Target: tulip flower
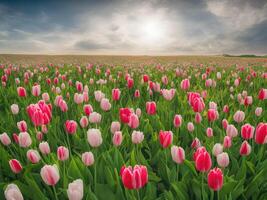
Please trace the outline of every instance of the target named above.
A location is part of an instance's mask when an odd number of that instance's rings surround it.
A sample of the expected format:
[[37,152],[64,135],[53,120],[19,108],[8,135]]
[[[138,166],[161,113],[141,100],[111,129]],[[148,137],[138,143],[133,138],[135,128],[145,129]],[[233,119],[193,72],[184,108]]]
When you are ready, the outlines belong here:
[[122,132],[120,131],[116,131],[113,135],[113,139],[112,140],[115,147],[116,145],[116,147],[121,145],[123,139]]
[[19,106],[16,104],[12,104],[11,106],[11,110],[12,114],[17,115],[19,112]]
[[67,195],[69,199],[70,200],[82,200],[83,198],[84,193],[83,190],[83,181],[80,179],[78,179],[74,181],[70,183],[69,183],[67,191]]
[[17,126],[20,132],[26,132],[27,130],[27,125],[26,121],[22,120],[24,121],[17,122]]
[[112,98],[114,101],[118,101],[120,99],[120,95],[121,93],[120,89],[116,88],[114,89],[112,89]]
[[53,165],[44,165],[41,169],[40,174],[44,182],[48,185],[52,186],[56,185],[60,178],[60,174],[59,173],[58,168],[55,164]]
[[26,148],[30,146],[32,144],[32,140],[28,132],[21,132],[18,137],[18,139],[20,147]]
[[261,116],[263,110],[262,107],[257,107],[255,110],[255,114],[257,117]]
[[132,134],[132,142],[135,144],[139,144],[144,140],[144,136],[143,132],[137,131],[134,130]]
[[245,118],[245,113],[244,112],[239,110],[239,111],[236,112],[233,117],[236,122],[238,123],[242,122]]
[[262,88],[262,90],[261,88],[258,94],[258,98],[259,100],[263,100],[267,99],[267,89]]
[[92,112],[89,116],[89,122],[92,123],[99,124],[100,123],[102,118],[101,114],[100,114],[96,112]]
[[89,104],[87,104],[83,106],[83,110],[86,116],[89,116],[93,111],[93,107]]
[[39,153],[38,152],[38,151],[31,149],[29,151],[28,149],[26,156],[27,154],[27,158],[31,163],[35,164],[39,162],[41,158]]
[[6,200],[24,200],[23,196],[20,190],[17,185],[12,183],[12,184],[7,185],[6,189],[5,189],[4,193]]
[[4,133],[0,134],[0,140],[3,145],[7,146],[11,144],[11,140],[7,133]]
[[223,152],[223,145],[219,144],[221,143],[216,143],[213,147],[212,152],[214,156],[216,156],[221,153]]
[[139,125],[139,119],[137,115],[133,113],[129,116],[129,119],[128,126],[132,128],[132,129],[136,129]]
[[228,166],[229,164],[229,158],[228,153],[224,152],[219,154],[218,153],[216,160],[217,158],[217,162],[220,167],[224,168]]
[[244,141],[241,145],[239,152],[240,152],[240,155],[244,156],[248,156],[251,152],[251,147],[247,141]]
[[129,118],[132,113],[132,111],[128,108],[120,108],[119,112],[120,116],[120,119],[122,123],[129,123]]
[[90,166],[94,164],[94,156],[92,152],[86,152],[82,154],[82,162],[83,162],[85,166]]
[[258,144],[266,144],[267,142],[267,123],[259,123],[256,128],[255,135],[255,142]]
[[39,145],[39,150],[40,150],[42,154],[46,155],[50,153],[50,147],[48,143],[49,142],[41,142]]
[[61,146],[57,148],[57,154],[58,160],[63,161],[67,160],[69,157],[69,152],[68,148],[64,147],[65,146]]
[[38,96],[41,94],[41,86],[39,85],[34,85],[32,88],[32,95],[37,97]]
[[182,119],[181,115],[176,114],[174,117],[173,122],[175,128],[176,128],[180,127],[182,123]]
[[208,174],[208,184],[209,188],[210,188],[215,191],[217,191],[221,189],[223,185],[223,174],[221,170],[222,169],[216,168],[212,169]]
[[163,89],[162,92],[163,97],[168,101],[171,101],[174,97],[175,93],[175,89],[169,89],[171,90]]
[[175,146],[175,145],[171,147],[171,154],[173,161],[177,163],[178,164],[182,164],[184,162],[185,158],[185,153],[183,148],[181,147]]
[[208,172],[210,169],[212,165],[212,161],[210,155],[207,151],[205,151],[200,153],[198,154],[200,155],[197,155],[195,162],[196,169],[201,172]]
[[153,100],[153,102],[146,102],[146,110],[147,114],[152,115],[156,114],[156,104]]
[[77,122],[73,120],[67,120],[65,123],[65,129],[67,133],[71,134],[71,135],[76,133],[77,129]]
[[232,140],[230,136],[226,136],[225,135],[223,144],[224,148],[230,148],[232,144]]
[[88,144],[89,142],[90,146],[95,147],[97,147],[101,145],[103,140],[102,139],[101,133],[99,129],[89,129],[87,132],[87,136]]
[[182,79],[180,86],[182,90],[188,90],[190,87],[190,83],[189,79],[184,79],[183,81]]
[[21,87],[18,87],[17,90],[18,96],[21,97],[26,97],[27,95],[25,88]]
[[80,124],[82,128],[84,128],[88,126],[89,122],[88,118],[86,117],[88,116],[82,116],[80,120]]
[[9,165],[12,171],[16,174],[20,173],[21,172],[23,168],[19,161],[15,159],[11,159],[10,161],[9,159]]
[[165,148],[169,147],[172,143],[173,138],[173,134],[172,131],[163,131],[161,130],[159,134],[159,138],[160,144],[161,144],[163,148]]
[[147,184],[148,180],[148,174],[147,169],[145,166],[141,165],[136,165],[133,167],[129,166],[127,167],[123,166],[120,171],[120,175],[122,179],[122,182],[125,187],[130,190],[135,189],[139,189],[143,187]]
[[248,139],[252,139],[254,135],[254,132],[255,128],[248,123],[244,125],[241,127],[241,134],[242,138],[246,140]]
[[100,106],[103,111],[107,111],[111,109],[111,105],[108,99],[106,98],[102,98],[100,104]]

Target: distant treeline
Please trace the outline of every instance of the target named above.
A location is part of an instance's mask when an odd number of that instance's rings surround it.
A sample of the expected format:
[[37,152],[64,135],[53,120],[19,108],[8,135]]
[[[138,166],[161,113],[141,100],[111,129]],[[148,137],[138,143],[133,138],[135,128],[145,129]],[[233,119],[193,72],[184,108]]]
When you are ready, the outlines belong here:
[[224,57],[248,57],[252,58],[250,57],[261,58],[267,58],[267,55],[260,56],[252,54],[250,55],[251,54],[245,55],[247,54],[241,55],[237,55],[223,54]]

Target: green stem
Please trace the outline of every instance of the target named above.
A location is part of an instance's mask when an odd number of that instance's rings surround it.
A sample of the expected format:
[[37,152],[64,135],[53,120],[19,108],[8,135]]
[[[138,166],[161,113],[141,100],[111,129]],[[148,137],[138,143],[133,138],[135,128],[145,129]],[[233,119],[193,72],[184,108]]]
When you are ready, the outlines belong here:
[[97,149],[95,152],[95,158],[94,171],[95,176],[94,179],[94,185],[95,189],[94,187],[94,191],[96,194],[96,190],[97,178],[97,169],[96,171],[97,167],[96,165],[97,163]]
[[58,199],[55,186],[51,187],[53,188],[54,196],[55,194],[55,199],[58,200]]
[[220,199],[219,190],[217,192],[217,200],[219,200]]
[[215,191],[211,190],[211,196],[210,200],[213,200],[214,198],[214,192]]
[[137,194],[137,200],[140,200],[140,196],[139,189],[136,190]]
[[201,184],[202,188],[202,199],[205,200],[204,197],[204,172],[202,172],[202,180]]
[[179,165],[178,163],[176,167],[177,177],[177,183],[179,180]]

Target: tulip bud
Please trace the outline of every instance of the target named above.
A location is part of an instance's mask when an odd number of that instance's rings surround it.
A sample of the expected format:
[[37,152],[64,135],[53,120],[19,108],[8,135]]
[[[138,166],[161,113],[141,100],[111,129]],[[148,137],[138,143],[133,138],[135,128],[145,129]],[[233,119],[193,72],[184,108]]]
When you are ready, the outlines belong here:
[[132,134],[132,142],[135,144],[139,144],[143,141],[144,137],[144,136],[143,132],[137,131],[134,130]]
[[12,104],[11,106],[11,110],[12,114],[16,115],[17,114],[19,113],[19,106],[16,104]]
[[247,141],[244,141],[241,145],[240,150],[241,151],[239,151],[241,156],[248,156],[251,152],[251,147]]
[[165,148],[169,147],[172,143],[173,138],[173,134],[172,131],[163,131],[161,130],[159,134],[159,138],[160,144],[161,144],[163,148]]
[[176,128],[180,127],[182,123],[182,119],[181,115],[176,114],[174,117],[173,123],[175,128]]
[[84,192],[83,194],[83,181],[80,179],[78,179],[76,180],[71,183],[69,183],[67,191],[67,195],[69,199],[70,200],[82,200]]
[[221,189],[223,185],[223,174],[221,170],[222,169],[216,168],[212,169],[208,174],[208,184],[209,188],[210,188],[215,191],[217,191]]
[[182,164],[184,162],[185,158],[185,153],[183,148],[181,147],[176,146],[172,146],[171,149],[171,154],[173,161],[177,163],[178,164]]
[[30,149],[30,150],[27,151],[27,158],[30,162],[34,164],[39,162],[41,158],[38,152],[38,151]]
[[209,127],[206,129],[206,133],[207,137],[212,137],[213,135],[213,129]]
[[90,166],[94,164],[94,156],[92,152],[86,152],[82,154],[82,162],[83,162],[85,166]]
[[92,147],[97,147],[101,145],[103,140],[102,139],[101,133],[99,129],[89,129],[87,132],[87,139],[89,143]]
[[22,200],[24,199],[20,190],[16,184],[9,184],[6,188],[4,192],[4,193],[6,200]]
[[212,152],[214,156],[216,156],[221,153],[223,152],[223,147],[220,143],[216,143],[213,147]]
[[50,153],[50,147],[48,143],[46,142],[41,142],[39,145],[39,150],[40,150],[42,154],[46,155]]
[[255,110],[255,114],[257,117],[261,116],[263,110],[262,107],[257,107]]
[[59,171],[58,172],[58,168],[55,164],[53,165],[46,165],[41,168],[40,174],[43,180],[47,185],[51,185],[52,186],[56,185],[60,178]]
[[21,147],[26,148],[30,146],[32,144],[32,140],[30,136],[27,132],[21,132],[18,137],[19,141],[20,148]]
[[123,138],[122,133],[121,131],[116,131],[113,136],[113,141],[112,139],[114,146],[120,146],[122,142]]
[[10,161],[9,159],[9,165],[12,171],[16,174],[20,173],[22,170],[23,169],[22,166],[19,161],[15,159],[11,159]]
[[11,140],[7,133],[4,133],[0,134],[0,140],[3,145],[7,146],[11,144]]
[[59,148],[58,146],[57,153],[58,160],[64,161],[68,159],[69,157],[69,152],[68,148],[64,147],[65,146],[60,146]]
[[194,124],[192,122],[188,122],[187,127],[187,128],[189,132],[193,132],[194,130]]
[[224,139],[224,143],[223,144],[224,148],[230,148],[232,144],[232,140],[230,136],[225,136]]
[[229,157],[227,153],[225,152],[218,154],[217,157],[217,162],[220,167],[224,168],[228,166],[229,164]]

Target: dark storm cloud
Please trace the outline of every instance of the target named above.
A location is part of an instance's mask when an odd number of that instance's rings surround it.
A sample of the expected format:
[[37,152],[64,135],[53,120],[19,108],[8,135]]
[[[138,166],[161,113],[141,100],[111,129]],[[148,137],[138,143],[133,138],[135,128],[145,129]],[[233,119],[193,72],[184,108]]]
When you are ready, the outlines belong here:
[[26,1],[0,1],[0,53],[77,53],[97,53],[120,54],[126,53],[141,54],[197,54],[248,53],[267,54],[267,37],[267,2],[263,0],[193,0],[189,1],[165,0],[151,0],[147,1],[135,0],[109,0],[99,1],[95,0],[83,1]]

